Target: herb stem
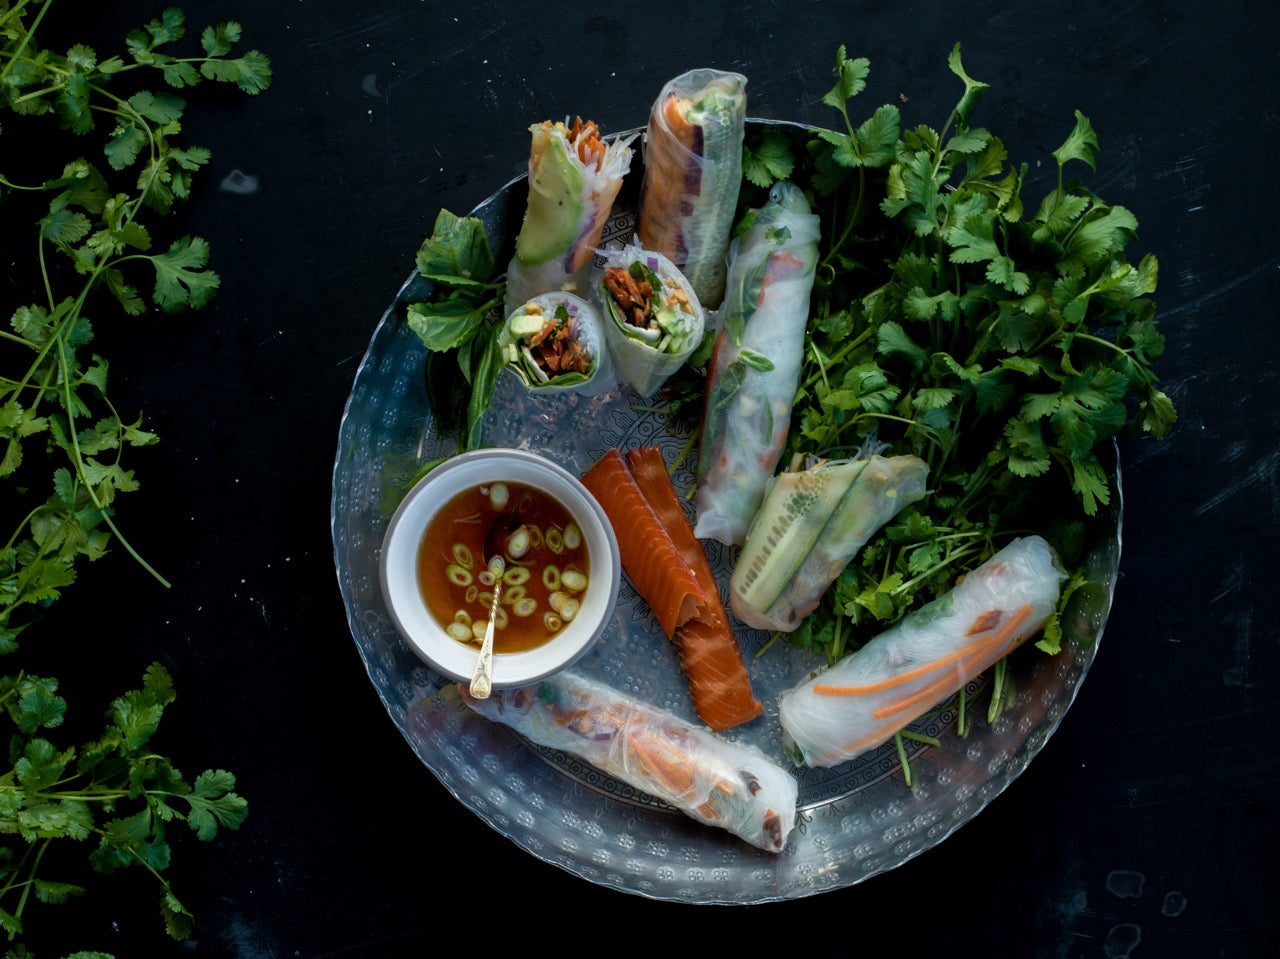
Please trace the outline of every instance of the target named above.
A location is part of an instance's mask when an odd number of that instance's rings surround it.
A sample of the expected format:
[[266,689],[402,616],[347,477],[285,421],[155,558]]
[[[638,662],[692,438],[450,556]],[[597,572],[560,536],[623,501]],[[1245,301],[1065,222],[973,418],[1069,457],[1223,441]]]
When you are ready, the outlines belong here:
[[941,746],[940,740],[935,737],[928,736],[905,728],[899,731],[903,739],[931,746],[936,748]]
[[[0,71],[0,84],[7,77],[13,66],[24,53],[31,40],[34,36],[41,21],[52,4],[52,0],[45,0],[39,12],[30,26],[23,34],[18,46]],[[25,4],[26,0],[22,0],[16,8],[10,12],[15,13]]]
[[[33,844],[24,856],[19,868],[14,874],[25,874],[27,878],[20,883],[21,887],[18,903],[13,912],[16,917],[21,917],[28,902],[31,890],[35,883],[35,876],[38,871],[40,863],[52,839],[46,837],[37,844]],[[16,887],[10,882],[0,893],[1,896]],[[10,942],[16,937],[17,929],[10,931],[9,936]],[[28,858],[32,858],[30,865],[26,865]]]
[[[889,591],[891,595],[899,595],[909,592],[915,585],[932,577],[943,569],[961,560],[978,553],[979,549],[975,547],[961,549],[949,554],[928,570],[904,581]],[[970,534],[975,537],[983,534]]]
[[864,343],[873,335],[874,331],[871,327],[867,327],[857,336],[844,342],[840,348],[828,357],[823,355],[816,345],[810,345],[814,354],[819,360],[818,369],[804,380],[801,385],[801,390],[808,391],[820,380],[826,383],[828,370]]
[[894,742],[895,748],[903,774],[905,784],[910,788],[913,784],[913,775],[909,759],[906,752],[901,731],[894,732]]
[[71,372],[63,338],[60,332],[55,338],[59,348],[58,359],[62,374],[65,411],[68,423],[67,431],[73,454],[73,460],[78,475],[85,479],[85,490],[105,523],[126,551],[138,564],[164,587],[168,588],[172,585],[141,556],[115,524],[105,503],[101,500],[93,483],[89,481],[87,467],[84,461],[74,420],[74,405],[70,390]]
[[0,185],[11,190],[18,191],[38,192],[45,189],[43,184],[34,186],[22,185],[16,184],[7,179],[3,174],[0,174]]
[[[1108,349],[1112,350],[1128,359],[1133,360],[1133,354],[1117,344],[1102,337],[1079,331],[1072,334],[1074,339],[1082,340],[1094,343]],[[1133,365],[1141,375],[1145,383],[1150,384],[1154,382],[1154,377],[1149,369],[1143,364],[1135,362]]]

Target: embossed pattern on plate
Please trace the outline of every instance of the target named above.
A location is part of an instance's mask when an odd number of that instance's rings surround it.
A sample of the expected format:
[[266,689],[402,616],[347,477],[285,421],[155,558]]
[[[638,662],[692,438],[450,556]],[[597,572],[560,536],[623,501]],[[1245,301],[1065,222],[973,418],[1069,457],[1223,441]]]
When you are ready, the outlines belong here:
[[[642,896],[696,903],[756,903],[797,898],[849,886],[889,870],[931,848],[980,812],[1019,775],[1058,727],[1094,658],[1110,606],[1120,554],[1121,496],[1096,528],[1090,574],[1096,585],[1086,639],[1069,643],[1052,659],[1027,648],[1010,659],[1018,689],[1016,705],[990,726],[978,719],[965,739],[955,736],[955,709],[949,704],[911,727],[941,744],[908,743],[918,781],[912,790],[904,785],[896,752],[889,745],[831,770],[796,769],[800,799],[799,821],[784,853],[776,857],[693,821],[565,754],[532,746],[504,727],[489,723],[464,707],[446,680],[423,665],[401,640],[385,610],[378,583],[378,553],[387,521],[424,462],[455,451],[454,441],[435,432],[423,379],[425,349],[403,321],[405,304],[428,294],[429,284],[411,276],[380,320],[356,376],[342,419],[333,477],[331,524],[338,582],[352,634],[370,678],[393,721],[420,759],[459,802],[525,851],[595,884]],[[503,374],[485,429],[485,443],[531,449],[580,474],[608,448],[659,445],[671,463],[687,441],[660,413],[639,408],[638,397],[623,388],[590,398],[568,393],[536,400],[511,375]],[[645,605],[625,580],[606,635],[578,668],[690,720],[695,718],[674,652]],[[817,659],[778,641],[757,658],[768,634],[745,629],[740,635],[755,691],[767,708],[763,716],[726,736],[756,746],[788,766],[780,751],[777,696],[817,665]],[[500,262],[506,262],[524,201],[524,177],[509,183],[473,212],[484,221]],[[708,542],[709,557],[722,583],[728,582],[726,549]],[[612,220],[609,235],[626,236],[634,221],[625,214]],[[687,465],[672,477],[682,493],[693,481]]]

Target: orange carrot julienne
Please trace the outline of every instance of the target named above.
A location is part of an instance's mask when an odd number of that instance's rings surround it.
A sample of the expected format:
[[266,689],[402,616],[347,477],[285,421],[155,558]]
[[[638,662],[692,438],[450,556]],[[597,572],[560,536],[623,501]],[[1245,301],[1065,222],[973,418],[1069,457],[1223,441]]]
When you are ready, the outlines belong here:
[[[875,710],[872,714],[875,719],[882,719],[931,700],[946,693],[952,684],[951,676],[943,676],[910,696]],[[981,643],[968,647],[970,656],[989,653],[1013,636],[1021,625],[1031,614],[1031,604],[1026,604],[1012,615],[1002,628],[993,635],[985,638]]]
[[[1030,615],[1031,609],[1028,603],[1020,608],[998,633],[993,636],[984,636],[972,643],[941,658],[880,681],[860,686],[837,686],[822,684],[815,685],[813,692],[824,695],[859,695],[878,692],[900,685],[957,661],[988,647],[1009,636]],[[972,635],[972,631],[965,634]]]
[[672,132],[681,143],[688,147],[692,146],[693,140],[693,125],[688,120],[684,111],[684,105],[680,99],[673,94],[667,96],[664,106],[664,114]]
[[670,761],[664,756],[659,755],[660,750],[656,751],[641,743],[638,737],[631,736],[628,744],[631,749],[645,764],[647,769],[669,789],[676,794],[682,794],[692,786],[692,778],[685,767],[678,762]]
[[880,681],[860,686],[835,686],[823,684],[814,685],[814,693],[825,695],[860,695],[878,692],[898,686],[950,664],[986,647],[991,643],[991,638],[987,637],[970,644],[938,660],[927,663],[902,673]]
[[872,716],[876,719],[883,719],[903,712],[917,706],[928,706],[949,692],[953,684],[953,679],[949,676],[943,676],[909,696],[873,711]]

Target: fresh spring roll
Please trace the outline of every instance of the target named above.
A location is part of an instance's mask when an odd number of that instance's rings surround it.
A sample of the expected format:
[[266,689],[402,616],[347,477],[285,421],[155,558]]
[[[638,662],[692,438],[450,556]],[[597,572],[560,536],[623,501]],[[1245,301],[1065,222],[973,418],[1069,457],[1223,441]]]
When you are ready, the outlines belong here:
[[636,136],[606,142],[600,138],[596,124],[577,119],[571,128],[562,122],[545,121],[530,127],[532,138],[529,165],[529,192],[525,215],[507,275],[506,312],[542,293],[565,290],[585,295],[588,269],[633,155],[630,145]]
[[695,292],[687,279],[667,257],[632,243],[606,252],[604,269],[599,286],[599,298],[603,305],[605,339],[619,379],[630,385],[642,396],[647,396],[659,387],[682,366],[701,341],[705,328],[705,315]]
[[499,691],[486,700],[476,700],[459,686],[464,702],[481,715],[510,727],[537,744],[571,753],[611,776],[672,805],[694,819],[726,830],[768,852],[782,852],[795,821],[798,784],[791,774],[752,747],[735,744],[593,679],[566,670],[527,687]]
[[571,391],[585,393],[601,392],[613,386],[599,313],[590,303],[578,296],[565,292],[551,292],[534,297],[511,312],[498,336],[498,344],[507,367],[516,373],[528,387],[542,393]]
[[921,499],[926,493],[927,465],[918,457],[906,455],[887,457],[873,455],[836,461],[823,460],[802,470],[780,473],[771,484],[738,557],[731,578],[731,608],[740,621],[756,628],[792,632],[819,603],[826,591],[872,535],[908,505]]
[[1039,630],[1058,605],[1061,582],[1066,578],[1050,545],[1038,535],[1016,539],[966,576],[951,591],[908,615],[898,623],[831,667],[781,695],[780,710],[784,749],[798,764],[831,767],[882,744],[905,726],[948,697]]
[[746,78],[739,74],[699,68],[672,79],[664,86],[652,107],[645,135],[645,175],[642,185],[638,224],[641,244],[667,256],[687,275],[705,308],[716,309],[723,298],[727,253],[742,174],[741,163],[746,111]]
[[728,283],[715,350],[709,368],[697,474],[696,536],[740,546],[781,457],[801,368],[806,327],[818,253],[819,217],[811,212],[802,191],[792,183],[775,183],[765,204],[756,211],[749,230],[731,244]]

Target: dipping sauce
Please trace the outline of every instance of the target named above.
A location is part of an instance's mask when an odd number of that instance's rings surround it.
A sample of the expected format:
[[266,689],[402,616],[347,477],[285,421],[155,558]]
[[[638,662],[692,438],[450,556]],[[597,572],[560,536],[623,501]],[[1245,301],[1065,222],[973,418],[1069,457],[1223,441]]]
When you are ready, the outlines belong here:
[[581,532],[569,511],[558,500],[533,486],[510,482],[493,482],[472,487],[452,497],[429,523],[418,551],[417,578],[427,608],[439,624],[457,641],[480,646],[487,625],[494,594],[494,580],[488,569],[484,542],[492,526],[509,516],[519,528],[511,537],[495,624],[494,653],[516,652],[536,648],[558,634],[576,615],[589,581],[589,552]]

